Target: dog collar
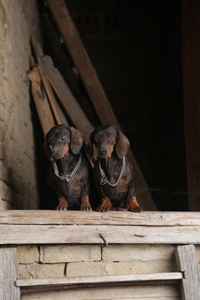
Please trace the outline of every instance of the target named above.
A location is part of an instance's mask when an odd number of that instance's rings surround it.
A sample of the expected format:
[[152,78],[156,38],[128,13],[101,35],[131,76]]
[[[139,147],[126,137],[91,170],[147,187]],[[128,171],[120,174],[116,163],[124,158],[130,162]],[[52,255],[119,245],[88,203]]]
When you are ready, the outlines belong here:
[[100,159],[98,160],[99,166],[101,177],[100,185],[103,185],[108,184],[109,186],[113,186],[113,187],[117,185],[122,177],[123,176],[126,165],[126,161],[125,157],[123,157],[122,166],[119,176],[118,181],[117,179],[116,183],[112,183],[109,181],[108,180],[101,166]]
[[76,165],[70,174],[69,174],[65,176],[61,176],[59,175],[59,171],[57,165],[55,161],[53,161],[53,169],[55,174],[58,178],[62,180],[66,180],[69,183],[71,179],[75,174],[78,170],[80,166],[82,161],[82,156],[80,152],[79,159]]

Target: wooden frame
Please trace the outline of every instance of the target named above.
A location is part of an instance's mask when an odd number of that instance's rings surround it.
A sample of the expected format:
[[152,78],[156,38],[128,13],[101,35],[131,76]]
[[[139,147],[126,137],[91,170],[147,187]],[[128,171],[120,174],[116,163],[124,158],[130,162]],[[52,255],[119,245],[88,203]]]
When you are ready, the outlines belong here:
[[[135,214],[128,212],[110,212],[106,213],[69,211],[64,212],[54,211],[2,211],[0,214],[0,245],[10,245],[10,248],[0,248],[1,272],[0,270],[1,286],[0,295],[2,299],[20,299],[20,288],[22,293],[26,293],[56,290],[61,289],[102,286],[164,284],[177,284],[181,283],[182,299],[187,300],[196,300],[200,294],[200,278],[199,269],[194,246],[189,244],[196,244],[200,245],[200,213],[154,212],[143,212],[139,214]],[[127,275],[82,277],[69,278],[47,279],[17,280],[16,247],[17,245],[30,244],[75,244],[135,244],[139,243],[158,244],[177,244],[176,257],[179,272],[170,273]]]

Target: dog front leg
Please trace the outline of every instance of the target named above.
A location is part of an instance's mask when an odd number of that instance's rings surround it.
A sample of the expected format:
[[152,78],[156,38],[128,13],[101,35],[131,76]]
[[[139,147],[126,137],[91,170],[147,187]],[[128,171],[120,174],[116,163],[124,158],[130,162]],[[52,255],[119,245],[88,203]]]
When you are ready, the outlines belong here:
[[57,199],[59,200],[59,204],[56,209],[59,210],[67,210],[68,206],[68,204],[66,200],[63,196],[61,196]]
[[132,212],[141,212],[143,210],[141,206],[138,203],[136,198],[135,193],[134,187],[130,187],[128,193],[128,210]]
[[98,212],[105,212],[110,211],[111,205],[110,199],[107,197],[103,198],[102,199],[102,203],[97,209]]
[[89,201],[89,196],[88,195],[86,196],[81,198],[81,206],[80,210],[83,211],[92,211],[92,208]]

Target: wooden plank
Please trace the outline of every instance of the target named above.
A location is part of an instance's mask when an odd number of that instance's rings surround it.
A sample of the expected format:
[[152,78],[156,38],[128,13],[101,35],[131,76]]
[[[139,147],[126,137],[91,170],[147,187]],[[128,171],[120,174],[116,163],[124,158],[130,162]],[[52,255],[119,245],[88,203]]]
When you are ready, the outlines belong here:
[[86,145],[89,142],[88,137],[89,139],[89,134],[95,129],[89,121],[86,115],[80,106],[67,85],[62,76],[60,72],[54,67],[52,59],[48,56],[45,56],[41,58],[43,62],[45,67],[45,71],[52,86],[60,100],[65,110],[76,128],[81,131],[84,137]]
[[116,117],[114,113],[106,95],[97,75],[95,70],[92,65],[78,32],[74,24],[67,8],[63,0],[57,0],[56,2],[52,0],[47,0],[47,3],[56,22],[64,41],[68,47],[73,60],[84,84],[87,91],[99,116],[100,120],[102,124],[114,124],[120,127]]
[[79,299],[96,300],[142,300],[181,300],[180,294],[178,286],[167,286],[169,285],[161,286],[156,286],[151,286],[117,286],[110,288],[106,287],[98,288],[91,288],[93,287],[88,288],[74,289],[54,291],[50,292],[52,293],[47,292],[30,294],[22,294],[22,300],[75,300]]
[[31,82],[31,89],[38,115],[42,129],[44,136],[55,124],[54,119],[48,102],[46,98],[45,98],[41,88],[41,78],[37,66],[34,66],[32,70],[28,72],[28,77]]
[[45,68],[41,59],[41,49],[35,37],[33,36],[32,35],[31,39],[33,47],[38,63],[39,63],[37,67],[43,84],[52,109],[56,120],[57,122],[57,124],[61,124],[65,123],[65,119],[63,114],[61,113],[60,112],[60,108],[55,98],[53,91],[49,82],[47,76],[45,72]]
[[77,288],[107,287],[114,286],[118,286],[139,285],[143,284],[147,285],[166,284],[175,283],[182,280],[183,276],[181,272],[175,273],[168,273],[146,274],[123,275],[105,276],[82,277],[62,278],[41,279],[21,280],[16,280],[16,286],[22,288],[22,293],[32,293],[44,291],[48,291]]
[[68,278],[66,277],[60,278],[38,279],[18,279],[16,282],[16,286],[20,287],[39,286],[62,285],[73,285],[80,284],[85,285],[89,284],[110,283],[120,283],[118,282],[125,283],[139,281],[151,281],[164,280],[162,281],[169,280],[182,280],[183,276],[182,272],[170,272],[166,273],[144,274],[122,275],[117,275],[97,276],[93,276],[89,277],[85,276],[81,277],[72,277]]
[[0,299],[5,300],[20,300],[20,288],[15,286],[15,282],[18,276],[17,261],[16,257],[17,253],[16,248],[1,248],[0,251]]
[[188,245],[184,246],[178,246],[176,250],[176,256],[177,264],[181,272],[182,271],[184,275],[181,286],[182,288],[182,296],[184,300],[195,300],[200,299],[200,275],[199,268],[194,245]]
[[198,137],[200,136],[200,124],[199,120],[200,102],[200,91],[199,87],[200,75],[200,37],[199,33],[200,23],[200,1],[188,0],[181,0],[182,12],[182,34],[183,78],[184,106],[185,136],[187,171],[189,205],[189,209],[193,211],[200,211],[200,183],[199,185],[200,177],[200,141]]
[[7,210],[3,211],[0,211],[0,224],[23,225],[40,225],[74,225],[72,224],[81,225],[116,225],[139,226],[200,226],[200,212],[144,212],[137,214],[125,211],[113,211],[105,213],[93,212],[69,211],[43,210],[45,211],[33,210]]
[[[82,42],[78,32],[72,20],[69,12],[65,4],[64,0],[57,0],[56,2],[53,0],[47,0],[47,3],[56,22],[64,41],[68,47],[77,69],[79,73],[92,102],[95,108],[97,114],[100,120],[101,124],[111,124],[115,126],[120,129],[120,125],[113,111],[109,101],[106,95],[97,75],[88,56],[85,48]],[[133,165],[135,172],[136,176],[136,187],[147,191],[145,192],[137,194],[137,198],[140,204],[144,210],[148,210],[153,211],[157,210],[156,206],[153,201],[150,193],[148,190],[148,186],[140,169],[130,148],[128,152],[128,157]]]
[[0,244],[18,244],[16,245],[25,244],[106,244],[146,244],[144,243],[153,244],[200,244],[200,226],[186,226],[188,227],[180,226],[172,226],[167,228],[163,227],[139,226],[115,226],[103,225],[99,226],[93,225],[0,225]]

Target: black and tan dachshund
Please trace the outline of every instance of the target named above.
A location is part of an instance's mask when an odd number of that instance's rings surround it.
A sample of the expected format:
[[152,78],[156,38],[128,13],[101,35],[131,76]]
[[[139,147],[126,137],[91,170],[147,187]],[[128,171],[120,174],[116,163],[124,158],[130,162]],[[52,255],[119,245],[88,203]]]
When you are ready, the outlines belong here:
[[99,191],[102,202],[97,210],[101,212],[109,211],[112,208],[126,208],[130,211],[135,212],[140,212],[142,209],[136,199],[136,195],[134,185],[133,171],[131,163],[128,160],[126,156],[129,146],[129,142],[126,136],[119,130],[117,130],[114,126],[106,125],[98,127],[91,133],[89,147],[91,153],[93,153],[93,143],[96,147],[98,152],[98,157],[94,167],[94,178],[97,189]]
[[73,127],[68,126],[63,124],[64,125],[58,125],[50,129],[46,136],[44,147],[47,157],[51,163],[50,170],[50,174],[53,186],[58,196],[59,201],[58,210],[63,210],[72,209],[84,211],[88,211],[92,210],[89,200],[89,175],[88,166],[86,161],[81,153],[81,149],[83,145],[83,138],[82,134],[78,130]]

